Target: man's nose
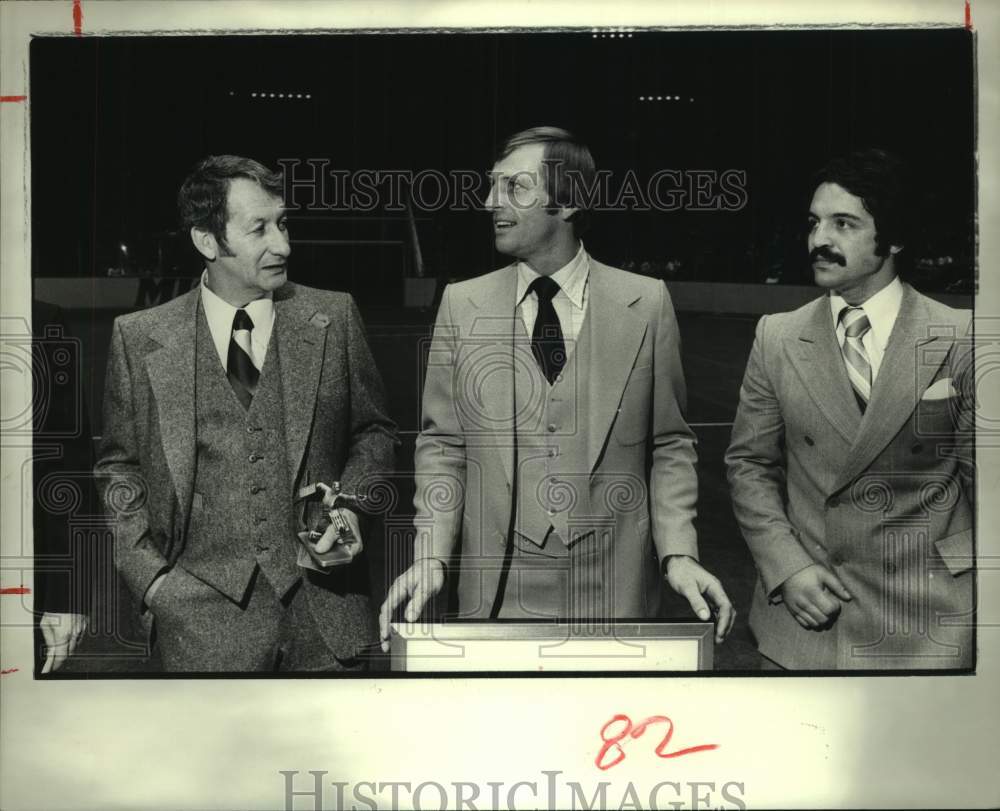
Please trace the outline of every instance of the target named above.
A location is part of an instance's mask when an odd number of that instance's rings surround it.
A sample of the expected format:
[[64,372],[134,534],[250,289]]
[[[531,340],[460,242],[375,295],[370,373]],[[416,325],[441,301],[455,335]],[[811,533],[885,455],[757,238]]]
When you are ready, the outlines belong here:
[[268,249],[272,254],[282,257],[288,257],[290,254],[290,243],[287,229],[282,229],[276,227],[272,229],[271,237],[268,245]]
[[501,200],[501,189],[499,184],[493,184],[490,188],[484,202],[483,208],[487,211],[494,211],[503,207],[503,204]]
[[810,250],[819,246],[826,246],[830,244],[830,237],[828,228],[821,221],[814,226],[809,235],[808,242]]

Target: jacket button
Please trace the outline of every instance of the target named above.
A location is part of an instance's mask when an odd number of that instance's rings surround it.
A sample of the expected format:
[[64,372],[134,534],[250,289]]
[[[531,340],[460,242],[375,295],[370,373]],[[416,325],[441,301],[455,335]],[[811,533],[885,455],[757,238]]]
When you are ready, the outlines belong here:
[[547,427],[548,432],[554,432],[557,430],[557,426],[553,423],[549,423]]
[[912,446],[911,451],[914,454],[920,454],[923,450],[923,445],[918,442]]
[[254,485],[249,488],[251,489],[250,490],[251,494],[257,494],[261,492],[264,488],[262,486],[258,485]]
[[805,434],[804,439],[804,440],[807,445],[811,447],[815,444],[813,439],[809,436]]

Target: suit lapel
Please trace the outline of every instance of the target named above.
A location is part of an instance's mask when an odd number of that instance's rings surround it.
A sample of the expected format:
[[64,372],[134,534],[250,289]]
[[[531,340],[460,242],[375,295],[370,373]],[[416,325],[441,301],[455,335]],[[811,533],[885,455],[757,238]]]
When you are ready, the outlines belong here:
[[516,445],[514,416],[515,410],[514,361],[516,277],[516,265],[511,265],[488,277],[468,295],[467,321],[458,322],[458,360],[462,371],[459,380],[462,391],[477,400],[469,404],[469,413],[483,415],[485,430],[500,440],[496,448],[509,484],[513,484],[514,449]]
[[590,287],[588,308],[583,330],[590,330],[590,361],[586,384],[588,388],[588,472],[593,472],[605,443],[647,327],[646,321],[630,310],[630,305],[640,298],[642,294],[630,293],[615,285],[615,271],[591,259]]
[[294,490],[312,426],[318,388],[322,372],[326,342],[326,332],[329,326],[329,316],[318,311],[301,296],[293,285],[286,285],[275,293],[275,333],[272,337],[272,342],[276,340],[279,353],[288,469]]
[[[849,456],[849,461],[838,477],[836,489],[840,489],[870,465],[872,461],[893,438],[913,413],[920,398],[948,354],[953,340],[944,336],[929,334],[930,318],[925,306],[916,292],[905,284],[899,313],[890,336],[878,375],[872,387],[872,396]],[[934,342],[933,353],[928,353],[927,344]]]
[[813,309],[798,334],[791,334],[785,338],[786,352],[805,389],[821,413],[849,444],[854,442],[861,426],[861,413],[854,396],[834,328],[828,297],[824,296],[813,303]]
[[144,357],[153,397],[156,402],[162,447],[177,497],[181,515],[180,526],[186,526],[193,490],[195,454],[195,385],[197,320],[200,316],[200,287],[162,307],[160,311],[161,319],[149,335],[162,346]]

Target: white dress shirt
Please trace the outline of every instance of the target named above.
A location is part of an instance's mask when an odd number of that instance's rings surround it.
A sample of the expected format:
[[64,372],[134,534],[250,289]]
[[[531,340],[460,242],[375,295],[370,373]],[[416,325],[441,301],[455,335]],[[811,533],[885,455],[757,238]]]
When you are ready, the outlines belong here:
[[[580,333],[587,310],[589,283],[590,260],[581,241],[580,248],[572,260],[553,274],[551,278],[559,285],[560,290],[553,299],[553,305],[559,319],[568,358]],[[528,294],[529,285],[541,275],[523,262],[517,262],[516,306],[519,311],[528,336],[532,335],[538,311],[537,293]]]
[[[202,304],[214,343],[223,369],[227,368],[229,347],[233,323],[237,308],[223,300],[207,286],[207,270],[202,273],[201,284],[201,294]],[[243,307],[253,321],[254,327],[250,334],[251,340],[251,359],[258,371],[262,368],[273,328],[275,314],[272,297],[269,292],[266,297],[255,299]]]

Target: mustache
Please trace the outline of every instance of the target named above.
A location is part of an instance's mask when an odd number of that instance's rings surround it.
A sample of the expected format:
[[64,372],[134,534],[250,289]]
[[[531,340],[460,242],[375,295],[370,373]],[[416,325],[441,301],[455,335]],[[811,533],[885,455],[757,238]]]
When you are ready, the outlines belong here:
[[819,260],[823,260],[845,266],[846,264],[846,259],[827,248],[820,246],[812,250],[809,255],[809,259],[811,263]]

